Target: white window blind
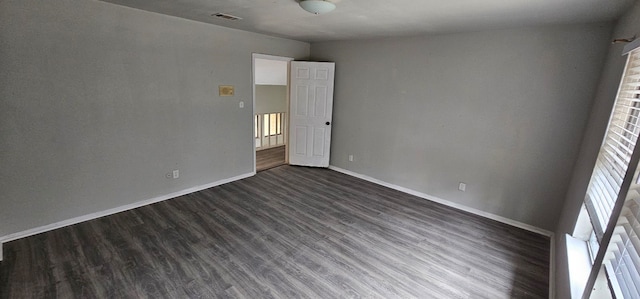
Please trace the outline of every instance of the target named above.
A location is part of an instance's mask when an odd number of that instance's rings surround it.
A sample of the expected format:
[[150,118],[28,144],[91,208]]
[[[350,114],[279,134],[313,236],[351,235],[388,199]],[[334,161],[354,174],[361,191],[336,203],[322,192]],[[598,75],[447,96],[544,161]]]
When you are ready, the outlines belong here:
[[635,178],[629,190],[622,210],[618,219],[611,239],[609,242],[603,261],[611,288],[614,292],[616,298],[640,298],[640,241],[639,237],[640,229],[640,193],[638,193],[640,186],[636,183],[638,171],[636,170]]
[[595,165],[585,199],[585,204],[590,216],[597,239],[601,240],[617,198],[634,149],[640,132],[639,122],[640,114],[640,51],[636,50],[630,53],[613,111],[610,120],[608,129]]
[[[637,158],[631,163],[640,130],[640,50],[636,49],[629,54],[607,131],[595,165],[585,199],[585,205],[592,223],[595,238],[590,241],[593,253],[600,256],[611,289],[615,298],[640,298],[640,186],[638,172]],[[594,271],[598,271],[601,265],[594,265]],[[620,194],[627,195],[622,199],[618,198]],[[608,224],[614,220],[615,226]],[[625,186],[630,187],[623,187],[623,181],[627,182]],[[632,166],[633,172],[627,171]],[[598,257],[593,260],[598,263]],[[634,176],[629,178],[624,176]]]

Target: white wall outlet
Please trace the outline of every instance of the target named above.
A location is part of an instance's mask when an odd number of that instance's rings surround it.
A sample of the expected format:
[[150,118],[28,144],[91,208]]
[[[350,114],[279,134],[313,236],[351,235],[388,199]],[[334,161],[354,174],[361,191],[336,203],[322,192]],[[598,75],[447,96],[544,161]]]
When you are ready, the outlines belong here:
[[239,108],[244,108],[244,103],[245,102],[241,101],[239,103]]
[[464,192],[466,191],[466,183],[462,182],[460,182],[459,185],[458,190]]
[[179,170],[173,170],[172,175],[174,179],[179,178]]
[[352,155],[348,155],[348,160],[351,162],[355,161],[354,160],[354,156]]

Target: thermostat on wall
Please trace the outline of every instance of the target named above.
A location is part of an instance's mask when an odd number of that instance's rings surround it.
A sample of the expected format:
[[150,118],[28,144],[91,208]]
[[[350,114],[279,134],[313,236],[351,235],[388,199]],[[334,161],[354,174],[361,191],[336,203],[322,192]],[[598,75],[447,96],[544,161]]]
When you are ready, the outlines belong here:
[[233,96],[234,94],[234,86],[230,85],[220,85],[219,88],[219,96]]

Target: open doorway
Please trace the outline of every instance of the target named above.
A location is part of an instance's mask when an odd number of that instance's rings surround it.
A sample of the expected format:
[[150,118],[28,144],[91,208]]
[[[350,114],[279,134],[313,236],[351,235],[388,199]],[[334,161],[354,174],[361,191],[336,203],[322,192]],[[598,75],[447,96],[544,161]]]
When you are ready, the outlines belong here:
[[254,159],[256,172],[287,164],[288,121],[289,103],[288,97],[289,71],[289,63],[293,58],[259,54],[253,54],[253,99],[254,107],[253,111],[254,141],[255,152]]

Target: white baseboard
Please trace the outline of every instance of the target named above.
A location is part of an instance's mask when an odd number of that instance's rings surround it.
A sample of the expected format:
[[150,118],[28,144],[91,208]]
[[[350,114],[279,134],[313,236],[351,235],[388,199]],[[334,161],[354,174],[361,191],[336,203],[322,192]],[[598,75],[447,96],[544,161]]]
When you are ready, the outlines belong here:
[[380,185],[406,193],[429,200],[435,202],[460,210],[484,217],[490,219],[516,227],[550,237],[553,235],[553,232],[501,216],[497,215],[459,204],[433,196],[407,188],[393,184],[365,175],[330,165],[329,169],[349,175]]
[[3,259],[2,244],[19,239],[42,233],[64,227],[83,222],[95,219],[133,209],[174,198],[213,187],[250,177],[257,173],[254,172],[244,174],[203,185],[196,186],[168,194],[145,200],[133,203],[106,210],[85,215],[46,225],[11,234],[0,237],[0,262]]

